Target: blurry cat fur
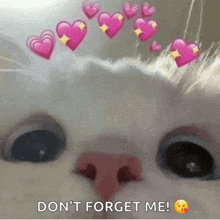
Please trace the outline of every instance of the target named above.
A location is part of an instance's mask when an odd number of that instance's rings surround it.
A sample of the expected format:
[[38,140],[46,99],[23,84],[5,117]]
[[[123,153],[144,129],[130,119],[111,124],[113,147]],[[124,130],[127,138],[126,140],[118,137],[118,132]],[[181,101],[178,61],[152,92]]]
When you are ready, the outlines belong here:
[[[220,88],[220,70],[219,43],[213,45],[216,53],[209,55],[211,49],[202,53],[197,61],[179,69],[169,55],[169,49],[165,50],[155,59],[143,62],[136,58],[128,58],[124,57],[114,62],[91,56],[81,56],[57,42],[50,60],[46,60],[30,52],[26,46],[26,40],[32,33],[19,34],[19,38],[7,29],[2,28],[0,42],[2,84],[0,107],[0,134],[1,138],[0,181],[0,218],[170,218],[219,218],[220,202],[220,134]],[[100,196],[94,191],[92,182],[85,178],[72,172],[76,167],[77,159],[85,152],[90,150],[95,152],[134,155],[142,165],[142,181],[126,183],[111,199],[112,202],[123,201],[142,201],[138,212],[111,212],[105,213],[92,211],[86,213],[83,207],[78,213],[70,208],[70,212],[37,212],[37,202],[64,201],[100,201]],[[179,128],[183,128],[194,131],[211,155],[215,163],[212,180],[202,180],[198,178],[182,178],[160,167],[158,160],[158,152],[164,137]],[[36,163],[5,160],[3,152],[11,152],[7,149],[15,139],[26,132],[45,128],[43,120],[47,121],[46,129],[57,132],[60,137],[66,137],[66,148],[56,160],[44,163]],[[144,201],[169,201],[172,206],[177,199],[185,199],[189,204],[189,211],[183,215],[177,214],[171,206],[168,212],[145,212]],[[86,51],[86,44],[79,45]],[[39,24],[39,33],[44,30]],[[128,47],[134,48],[136,41]],[[103,45],[101,50],[106,49]]]

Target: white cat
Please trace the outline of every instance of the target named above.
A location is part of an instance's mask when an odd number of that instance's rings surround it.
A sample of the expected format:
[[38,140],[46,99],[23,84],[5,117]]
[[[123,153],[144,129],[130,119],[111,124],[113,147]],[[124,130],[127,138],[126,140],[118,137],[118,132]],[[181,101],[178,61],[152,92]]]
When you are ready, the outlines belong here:
[[[27,37],[47,29],[53,23],[68,19],[70,12],[57,16],[56,20],[51,21],[42,28],[43,18],[33,19],[36,24],[28,20],[24,11],[16,14],[18,21],[7,27],[6,12],[2,10],[5,14],[2,16],[0,46],[2,82],[0,113],[1,156],[0,161],[0,218],[151,218],[219,218],[220,214],[220,146],[220,92],[219,88],[220,80],[219,70],[220,66],[219,49],[210,57],[207,52],[202,54],[196,62],[179,69],[166,50],[152,61],[142,63],[134,58],[124,58],[114,62],[84,54],[108,56],[107,47],[117,41],[108,39],[102,40],[100,48],[94,51],[88,50],[89,41],[81,45],[82,50],[77,50],[73,53],[58,41],[49,61],[32,54],[25,45]],[[179,199],[185,199],[189,205],[189,211],[179,215],[172,206]],[[98,46],[97,36],[107,37],[93,31],[87,38],[96,42],[90,45],[92,49]],[[109,201],[114,205],[106,211],[101,211],[100,204]],[[62,203],[68,206],[68,211],[52,211]],[[135,48],[136,40],[125,49],[126,56]],[[104,1],[103,6],[108,4],[115,10],[120,10],[122,2],[114,8],[113,2]],[[53,204],[43,212],[44,204]],[[74,202],[80,202],[78,212]],[[109,55],[109,59],[117,59],[117,55],[113,57]],[[90,28],[94,27],[96,21],[92,22]],[[27,31],[22,25],[25,20]],[[82,2],[76,2],[79,8]],[[118,49],[124,49],[119,43]],[[125,32],[131,31],[125,28]],[[136,56],[135,51],[131,55]],[[95,203],[99,205],[94,208]]]

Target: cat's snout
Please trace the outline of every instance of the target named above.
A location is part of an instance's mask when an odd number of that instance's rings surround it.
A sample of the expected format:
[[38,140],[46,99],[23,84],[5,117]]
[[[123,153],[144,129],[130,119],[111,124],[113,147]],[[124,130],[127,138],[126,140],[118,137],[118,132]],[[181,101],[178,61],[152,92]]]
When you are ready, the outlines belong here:
[[112,196],[121,189],[122,185],[127,182],[140,180],[141,172],[141,165],[137,158],[132,156],[122,154],[120,155],[109,154],[92,152],[87,152],[80,156],[77,162],[77,173],[78,173],[91,180],[94,181],[93,186],[96,192],[101,198],[104,201],[110,200]]

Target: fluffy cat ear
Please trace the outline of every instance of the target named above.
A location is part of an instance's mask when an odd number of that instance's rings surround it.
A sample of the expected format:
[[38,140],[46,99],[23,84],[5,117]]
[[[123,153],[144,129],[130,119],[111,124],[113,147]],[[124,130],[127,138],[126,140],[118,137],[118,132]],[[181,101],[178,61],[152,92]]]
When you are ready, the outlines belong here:
[[30,61],[29,58],[23,49],[10,38],[2,34],[0,34],[0,70],[1,74],[8,73],[6,72],[11,73],[17,71],[19,71],[19,69],[23,69],[26,65],[27,66]]

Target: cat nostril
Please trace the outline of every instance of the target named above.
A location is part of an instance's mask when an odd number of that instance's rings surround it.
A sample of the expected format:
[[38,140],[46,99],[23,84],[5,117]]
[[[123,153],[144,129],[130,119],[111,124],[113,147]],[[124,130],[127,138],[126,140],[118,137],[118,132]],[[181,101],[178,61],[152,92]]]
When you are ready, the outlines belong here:
[[135,181],[138,179],[137,176],[136,176],[131,172],[131,168],[127,166],[124,166],[120,168],[117,173],[117,177],[119,184],[128,183],[126,182]]
[[141,170],[141,165],[136,157],[131,156],[127,155],[119,155],[107,154],[96,152],[86,152],[79,157],[76,165],[77,169],[77,173],[89,179],[93,180],[93,185],[92,183],[93,188],[103,201],[107,201],[113,197],[121,188],[123,183],[127,183],[133,181],[140,180]]
[[85,177],[91,180],[95,180],[97,171],[96,170],[95,166],[94,165],[89,163],[90,164],[87,164],[85,169],[82,168],[77,170],[77,173],[80,174]]

